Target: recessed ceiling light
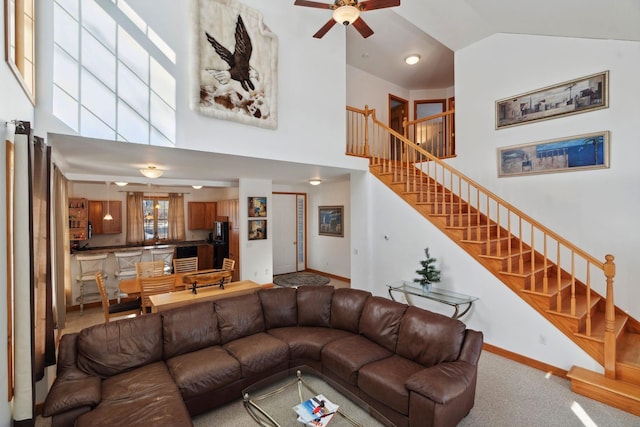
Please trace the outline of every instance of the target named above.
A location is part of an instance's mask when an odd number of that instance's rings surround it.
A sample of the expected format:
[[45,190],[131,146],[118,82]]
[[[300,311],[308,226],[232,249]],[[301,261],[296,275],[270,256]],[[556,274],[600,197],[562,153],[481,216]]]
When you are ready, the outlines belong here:
[[309,179],[309,184],[312,185],[316,186],[321,184],[322,181],[319,179],[311,179],[310,181]]
[[204,187],[201,185],[192,185],[192,188],[196,189],[200,189]]
[[416,54],[415,54],[408,56],[405,58],[405,62],[410,65],[413,65],[419,62],[420,60],[420,56]]
[[122,187],[127,185],[129,183],[125,182],[115,182],[116,185]]

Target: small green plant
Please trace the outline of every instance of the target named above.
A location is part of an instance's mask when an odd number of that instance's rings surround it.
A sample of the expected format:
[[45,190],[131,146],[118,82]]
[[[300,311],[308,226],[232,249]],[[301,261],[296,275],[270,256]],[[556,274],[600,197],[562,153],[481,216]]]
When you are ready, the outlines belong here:
[[440,282],[440,271],[435,268],[436,259],[431,257],[429,253],[429,248],[425,248],[426,259],[420,262],[422,269],[415,271],[422,276],[419,278],[415,278],[414,281],[416,283],[420,283],[425,289],[429,289],[431,283]]

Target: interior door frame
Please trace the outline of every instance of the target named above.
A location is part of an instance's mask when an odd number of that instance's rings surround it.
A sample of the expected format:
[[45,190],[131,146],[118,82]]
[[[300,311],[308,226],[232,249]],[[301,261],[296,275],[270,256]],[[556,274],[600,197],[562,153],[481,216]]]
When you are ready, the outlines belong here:
[[[409,120],[409,102],[408,100],[395,95],[388,93],[388,114],[387,119],[389,128],[396,130],[400,134],[404,136],[404,128],[402,125],[405,120]],[[393,105],[396,104],[402,105],[403,113],[403,120],[402,118],[400,129],[393,129],[391,121],[392,117],[392,110],[399,105]],[[390,146],[390,154],[392,158],[398,158],[398,154],[402,157],[402,148],[398,151],[401,153],[396,153],[398,145],[400,148],[403,144],[396,144],[395,137],[391,137],[389,142]]]
[[[307,193],[299,192],[273,192],[272,195],[289,195],[295,197],[296,213],[296,222],[295,226],[296,230],[296,272],[306,270],[307,252],[308,247],[307,242],[308,241],[306,228],[308,223],[307,214]],[[301,263],[299,260],[299,256],[300,240],[302,240],[303,259]],[[298,214],[301,207],[302,213],[302,227],[299,221],[299,216]],[[302,239],[300,239],[300,231],[302,234]]]

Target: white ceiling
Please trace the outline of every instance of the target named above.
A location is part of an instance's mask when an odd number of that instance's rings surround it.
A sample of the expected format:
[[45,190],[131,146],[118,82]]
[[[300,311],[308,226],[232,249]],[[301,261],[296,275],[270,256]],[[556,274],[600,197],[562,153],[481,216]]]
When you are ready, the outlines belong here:
[[[335,26],[331,31],[346,31],[347,63],[407,89],[443,88],[453,86],[453,70],[454,52],[496,33],[507,33],[640,41],[640,0],[423,0],[403,0],[400,7],[366,12],[362,16],[375,33],[365,40],[352,28],[345,29]],[[152,163],[170,166],[163,177],[153,182],[169,185],[188,185],[195,184],[222,186],[237,185],[238,176],[272,180],[277,184],[304,184],[312,176],[320,176],[325,180],[338,180],[347,179],[349,171],[345,169],[241,157],[74,137],[63,135],[48,135],[55,161],[69,179],[84,181],[112,181],[125,180],[144,184],[150,181],[137,174],[136,168]],[[402,60],[409,53],[419,53],[423,59],[417,66],[409,67]],[[310,29],[314,32],[327,20],[321,14],[330,12],[318,9],[318,26]]]

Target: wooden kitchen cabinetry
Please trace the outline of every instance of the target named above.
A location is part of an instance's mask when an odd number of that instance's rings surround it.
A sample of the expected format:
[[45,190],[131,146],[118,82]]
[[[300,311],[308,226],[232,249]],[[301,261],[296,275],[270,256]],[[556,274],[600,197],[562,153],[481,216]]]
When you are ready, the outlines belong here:
[[213,269],[213,246],[210,244],[206,244],[202,245],[199,245],[197,250],[198,264],[198,270]]
[[88,207],[88,201],[84,198],[68,198],[69,220],[69,237],[71,241],[88,240],[88,217],[87,213]]
[[[108,234],[118,234],[122,233],[122,202],[118,200],[114,201],[112,200],[108,201],[90,200],[89,203],[89,221],[91,222],[93,230],[93,235]],[[111,214],[114,220],[107,221],[103,219],[107,212]]]
[[216,202],[188,202],[188,230],[212,230],[213,224],[216,218]]
[[240,266],[239,243],[240,230],[239,215],[239,199],[231,199],[229,200],[225,200],[217,201],[217,216],[226,217],[229,223],[229,258],[235,261],[235,267],[233,281],[237,281],[240,280]]

